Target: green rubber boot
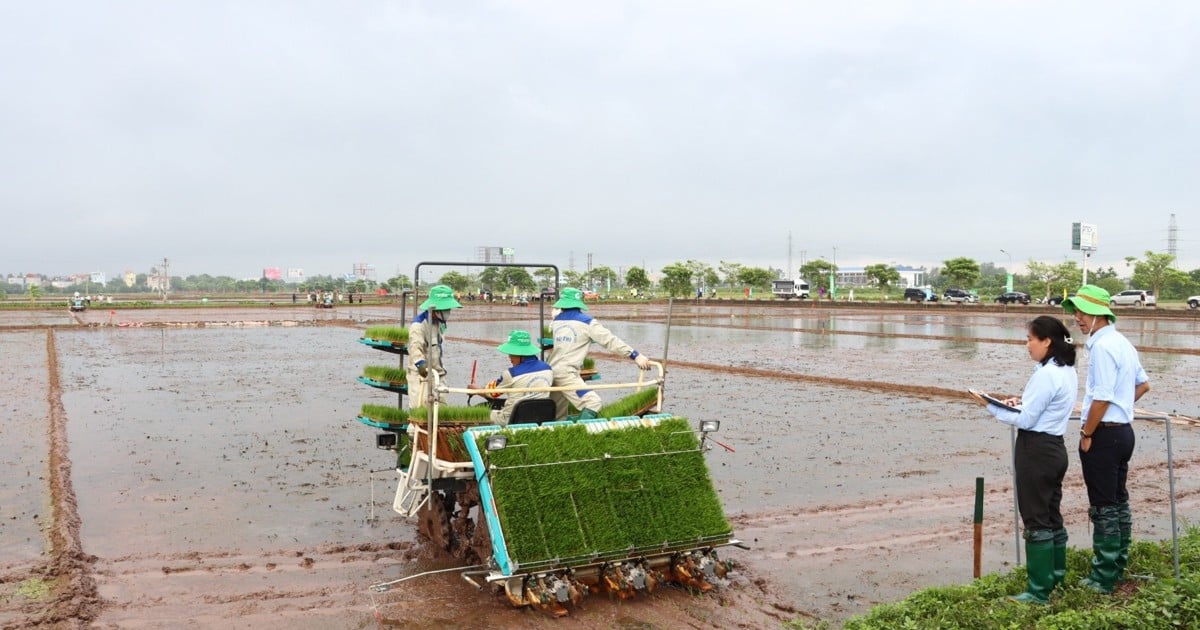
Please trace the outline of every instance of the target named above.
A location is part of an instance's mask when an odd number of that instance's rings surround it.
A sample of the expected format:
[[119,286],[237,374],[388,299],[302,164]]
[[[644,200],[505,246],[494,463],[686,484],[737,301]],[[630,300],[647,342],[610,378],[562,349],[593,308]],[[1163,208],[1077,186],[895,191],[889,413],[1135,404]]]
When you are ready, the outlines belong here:
[[596,411],[586,408],[581,411],[579,415],[579,420],[584,420],[597,418],[598,414]]
[[1128,564],[1129,554],[1129,550],[1132,538],[1132,514],[1128,502],[1118,504],[1117,517],[1120,541],[1120,546],[1117,561],[1117,573],[1116,582],[1120,582],[1124,577],[1125,570]]
[[1090,508],[1089,513],[1093,522],[1093,557],[1090,575],[1079,584],[1100,593],[1108,594],[1112,592],[1118,577],[1118,560],[1121,548],[1121,542],[1117,506],[1106,506],[1099,508]]
[[1026,530],[1025,535],[1025,544],[1027,576],[1027,586],[1026,591],[1008,598],[1013,601],[1024,603],[1043,605],[1049,603],[1049,596],[1054,586],[1054,530]]
[[1055,588],[1065,582],[1068,533],[1064,527],[1053,532],[1054,557],[1053,582]]

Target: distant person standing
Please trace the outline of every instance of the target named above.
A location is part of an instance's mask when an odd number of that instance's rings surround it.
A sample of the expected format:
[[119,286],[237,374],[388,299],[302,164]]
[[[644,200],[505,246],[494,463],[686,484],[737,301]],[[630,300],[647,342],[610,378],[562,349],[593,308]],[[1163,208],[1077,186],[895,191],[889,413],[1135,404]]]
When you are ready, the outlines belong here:
[[420,312],[409,326],[409,339],[407,348],[410,362],[408,370],[408,383],[411,405],[415,407],[424,405],[429,401],[430,393],[428,377],[429,371],[435,370],[441,378],[447,374],[442,361],[442,348],[444,333],[446,329],[449,310],[463,307],[454,297],[452,289],[444,284],[431,287],[429,297],[419,306]]
[[1006,399],[1005,404],[1020,408],[1017,412],[991,403],[973,392],[971,396],[999,421],[1019,429],[1014,449],[1015,483],[1019,511],[1023,521],[1027,567],[1027,586],[1025,591],[1010,598],[1017,602],[1047,604],[1051,591],[1063,581],[1066,571],[1066,546],[1068,539],[1061,512],[1062,484],[1069,464],[1063,437],[1077,397],[1078,380],[1075,368],[1076,350],[1067,328],[1059,319],[1043,314],[1028,324],[1026,347],[1030,357],[1037,364],[1019,399]]
[[1082,426],[1080,434],[1079,453],[1090,505],[1089,516],[1093,524],[1093,554],[1091,574],[1080,585],[1102,593],[1111,593],[1124,574],[1132,535],[1132,518],[1127,487],[1128,466],[1135,446],[1135,435],[1131,424],[1134,417],[1134,403],[1150,390],[1149,380],[1135,348],[1115,327],[1116,317],[1109,307],[1111,297],[1107,291],[1095,285],[1085,285],[1061,304],[1088,338],[1086,345],[1089,357],[1085,393],[1081,407]]
[[580,419],[597,418],[602,402],[598,394],[587,389],[580,375],[583,362],[592,343],[598,343],[610,350],[634,360],[638,367],[643,370],[649,369],[649,360],[613,334],[597,320],[582,312],[587,310],[581,291],[576,288],[567,287],[562,290],[560,299],[555,302],[554,307],[562,310],[551,323],[554,346],[548,358],[553,371],[555,387],[570,386],[573,390],[552,392],[550,397],[556,401],[557,418],[566,417],[570,404],[580,410]]

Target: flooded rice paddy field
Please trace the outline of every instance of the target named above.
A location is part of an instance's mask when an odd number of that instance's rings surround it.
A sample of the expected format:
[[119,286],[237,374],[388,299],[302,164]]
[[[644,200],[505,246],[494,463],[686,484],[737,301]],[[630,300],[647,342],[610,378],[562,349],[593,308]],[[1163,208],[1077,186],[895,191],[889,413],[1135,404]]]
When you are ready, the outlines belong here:
[[[283,621],[291,627],[355,628],[397,623],[454,627],[556,627],[537,612],[510,609],[451,574],[421,578],[385,595],[369,595],[367,585],[450,565],[421,552],[414,526],[389,510],[395,487],[390,453],[374,449],[374,430],[353,421],[361,403],[390,404],[396,397],[355,382],[363,366],[397,360],[356,343],[363,326],[396,321],[398,308],[166,309],[85,313],[40,331],[56,314],[0,318],[0,372],[18,393],[3,400],[8,421],[0,431],[0,627],[71,623],[101,627],[252,627]],[[721,419],[720,447],[709,453],[710,471],[739,537],[753,548],[724,553],[740,564],[735,581],[719,594],[699,598],[668,589],[631,603],[593,600],[576,612],[572,627],[677,627],[772,626],[800,616],[837,621],[925,586],[970,581],[974,478],[986,478],[984,570],[1004,570],[1015,558],[1007,430],[961,396],[967,386],[1018,393],[1032,367],[1023,347],[1023,322],[1043,310],[991,313],[674,305],[672,310],[666,409],[694,420]],[[1195,321],[1123,317],[1118,326],[1136,343],[1157,348],[1141,355],[1155,386],[1144,406],[1196,416]],[[446,354],[451,384],[464,386],[476,361],[480,383],[500,373],[506,361],[494,348],[512,328],[534,329],[535,308],[468,306],[451,320]],[[1138,537],[1170,537],[1164,423],[1140,421],[1131,484]],[[641,352],[660,358],[666,348],[665,305],[602,305],[591,311]],[[1197,514],[1197,426],[1177,424],[1172,433],[1180,516]],[[1073,543],[1090,540],[1082,480],[1074,452],[1063,505]],[[637,379],[633,364],[599,349],[594,353],[605,384]],[[70,574],[71,592],[39,595],[31,586]]]

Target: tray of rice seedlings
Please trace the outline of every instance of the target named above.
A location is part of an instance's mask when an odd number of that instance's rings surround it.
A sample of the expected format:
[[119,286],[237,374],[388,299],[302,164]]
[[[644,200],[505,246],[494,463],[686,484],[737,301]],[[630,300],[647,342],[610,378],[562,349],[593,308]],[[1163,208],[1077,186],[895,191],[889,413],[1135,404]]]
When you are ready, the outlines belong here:
[[372,326],[367,328],[359,342],[378,349],[394,353],[404,353],[408,339],[408,328],[392,326]]
[[363,404],[360,413],[357,419],[364,424],[378,428],[387,429],[402,429],[406,427],[408,422],[408,410],[401,409],[391,406],[368,404]]
[[407,392],[406,371],[401,368],[389,366],[370,365],[363,368],[363,375],[358,377],[357,381],[385,390],[402,393]]
[[[491,424],[489,407],[438,405],[438,424],[437,457],[442,460],[458,462],[471,461],[462,439],[465,431],[472,427]],[[407,422],[415,426],[417,435],[416,442],[418,451],[428,451],[427,408],[420,406],[407,409]]]
[[639,416],[654,410],[658,403],[658,387],[648,387],[602,406],[598,416],[605,418],[612,418],[634,416]]
[[[724,513],[706,464],[700,441],[686,419],[665,414],[647,417],[589,421],[542,426],[483,427],[470,430],[466,437],[481,492],[483,511],[490,533],[496,569],[489,581],[504,580],[510,601],[516,605],[537,604],[537,598],[528,598],[529,589],[542,589],[546,580],[542,572],[559,572],[563,580],[578,580],[620,592],[633,589],[640,574],[642,587],[659,579],[701,584],[705,576],[722,575],[728,567],[716,560],[715,547],[739,544]],[[487,449],[488,438],[500,433],[507,441],[501,448]],[[522,576],[515,593],[509,576]]]
[[595,366],[595,361],[591,356],[586,356],[583,361],[580,372],[580,378],[586,382],[589,381],[599,380],[600,376]]
[[543,349],[552,349],[554,346],[553,331],[549,325],[544,325],[542,328],[542,333],[541,344]]

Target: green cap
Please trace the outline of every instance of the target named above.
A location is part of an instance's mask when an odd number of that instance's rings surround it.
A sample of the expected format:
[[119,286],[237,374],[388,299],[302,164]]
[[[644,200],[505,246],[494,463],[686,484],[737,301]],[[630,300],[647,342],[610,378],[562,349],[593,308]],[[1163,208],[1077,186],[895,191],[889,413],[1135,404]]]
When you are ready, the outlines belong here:
[[539,354],[539,350],[532,342],[530,334],[523,330],[513,330],[510,334],[507,342],[498,346],[497,350],[508,355],[527,356],[534,356]]
[[1112,323],[1117,319],[1109,307],[1111,299],[1110,294],[1103,288],[1093,285],[1084,285],[1077,290],[1075,295],[1067,298],[1063,301],[1062,306],[1067,314],[1072,314],[1077,310],[1089,315],[1104,316]]
[[449,286],[443,285],[435,285],[430,290],[429,297],[420,305],[419,310],[425,311],[431,308],[438,311],[462,308],[462,305],[455,299],[453,291]]
[[578,308],[583,310],[587,310],[587,306],[583,303],[583,294],[581,290],[572,287],[562,289],[560,298],[554,303],[553,307],[562,309],[571,308]]

